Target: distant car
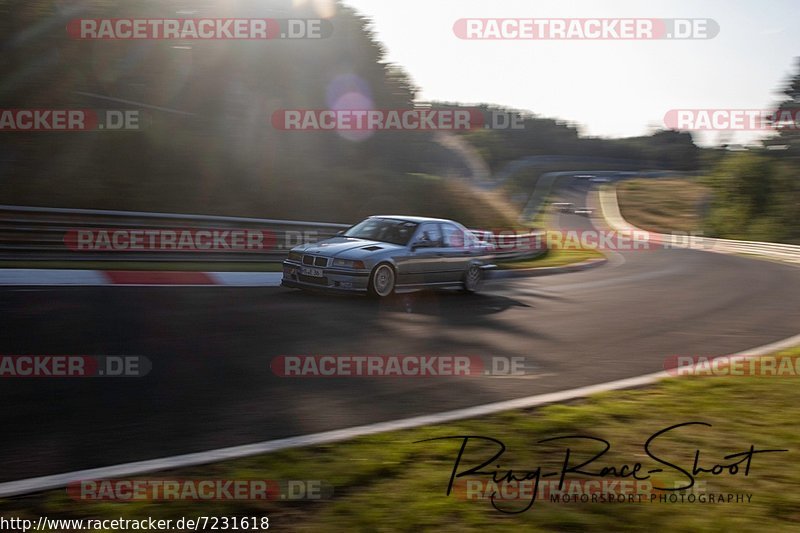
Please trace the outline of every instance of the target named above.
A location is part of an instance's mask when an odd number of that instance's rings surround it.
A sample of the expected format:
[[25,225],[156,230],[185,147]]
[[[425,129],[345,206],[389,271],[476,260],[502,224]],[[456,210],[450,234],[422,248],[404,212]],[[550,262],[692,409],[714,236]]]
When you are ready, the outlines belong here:
[[292,249],[283,263],[282,285],[286,287],[364,293],[385,298],[393,293],[426,288],[460,288],[467,292],[475,292],[479,290],[486,269],[491,267],[491,253],[470,231],[460,224],[451,220],[399,215],[401,216],[372,216],[334,237],[316,243],[300,245]]
[[574,214],[587,216],[591,216],[593,213],[593,209],[592,209],[588,207],[580,207],[582,208],[577,208],[573,210]]
[[596,176],[589,174],[581,174],[573,176],[577,179],[588,180],[593,178]]
[[553,208],[554,208],[558,211],[563,213],[567,213],[571,212],[574,208],[574,204],[566,202],[557,202],[552,204]]

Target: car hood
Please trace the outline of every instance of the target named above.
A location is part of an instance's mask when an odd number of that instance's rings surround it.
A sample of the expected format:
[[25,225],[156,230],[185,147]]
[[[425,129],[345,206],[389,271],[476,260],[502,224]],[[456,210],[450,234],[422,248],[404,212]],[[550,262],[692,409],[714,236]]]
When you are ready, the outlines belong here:
[[341,237],[336,237],[310,244],[295,247],[293,251],[331,257],[338,257],[358,259],[374,253],[381,252],[400,250],[404,248],[403,246],[384,242],[353,238]]

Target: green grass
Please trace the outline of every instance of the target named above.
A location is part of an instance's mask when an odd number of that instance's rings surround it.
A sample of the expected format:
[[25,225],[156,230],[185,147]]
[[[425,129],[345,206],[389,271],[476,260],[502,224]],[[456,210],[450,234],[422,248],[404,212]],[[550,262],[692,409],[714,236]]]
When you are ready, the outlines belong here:
[[213,271],[247,271],[280,272],[282,268],[280,263],[254,262],[169,262],[131,261],[0,261],[0,268],[30,268],[53,269],[124,270],[163,271],[200,271],[204,272]]
[[[23,517],[168,518],[233,515],[269,515],[272,528],[279,530],[326,531],[582,531],[587,530],[610,531],[796,531],[800,513],[800,498],[796,490],[800,472],[800,407],[796,378],[686,377],[663,381],[647,388],[598,394],[586,399],[534,409],[510,411],[476,419],[364,437],[345,442],[298,449],[153,475],[148,477],[244,479],[322,479],[336,487],[333,499],[311,502],[172,502],[98,503],[73,501],[61,490],[0,501],[1,515]],[[541,498],[528,512],[510,516],[493,510],[489,502],[444,494],[460,442],[446,441],[416,442],[425,439],[455,435],[479,435],[500,439],[507,447],[501,466],[519,471],[542,465],[545,470],[557,469],[564,456],[563,446],[535,444],[541,438],[570,435],[588,435],[609,440],[612,449],[596,464],[603,466],[642,463],[646,469],[659,467],[643,453],[643,441],[663,428],[688,421],[702,421],[713,425],[695,430],[686,428],[663,437],[654,449],[662,457],[691,470],[695,450],[701,449],[701,464],[711,467],[726,455],[747,450],[752,443],[758,449],[789,449],[788,453],[755,455],[749,475],[696,476],[707,493],[750,493],[752,501],[738,504],[660,503],[553,503]],[[669,487],[682,477],[666,473],[656,480]],[[573,442],[574,455],[594,453]],[[463,464],[475,463],[478,457],[467,452]],[[783,354],[800,356],[800,348]]]
[[673,231],[690,232],[702,232],[704,228],[702,206],[711,193],[709,188],[692,179],[641,179],[622,182],[617,188],[618,199],[622,216],[633,225],[647,230],[662,233],[670,233]]

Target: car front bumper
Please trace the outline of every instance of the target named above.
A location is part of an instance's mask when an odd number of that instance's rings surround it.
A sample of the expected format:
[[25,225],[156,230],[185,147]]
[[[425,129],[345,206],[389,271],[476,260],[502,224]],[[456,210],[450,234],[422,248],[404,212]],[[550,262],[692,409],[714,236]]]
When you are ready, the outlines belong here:
[[337,291],[348,292],[367,292],[369,277],[369,271],[352,271],[334,268],[316,268],[322,271],[323,277],[302,275],[301,264],[288,261],[283,261],[283,270],[282,286],[293,288]]

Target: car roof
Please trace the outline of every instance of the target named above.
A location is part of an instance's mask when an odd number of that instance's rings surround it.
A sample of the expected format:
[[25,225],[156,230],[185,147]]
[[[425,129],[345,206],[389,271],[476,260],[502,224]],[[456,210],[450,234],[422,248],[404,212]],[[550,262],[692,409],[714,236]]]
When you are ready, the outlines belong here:
[[400,220],[405,221],[418,223],[427,222],[455,222],[448,219],[435,218],[418,216],[396,215],[373,215],[368,218],[380,218]]

